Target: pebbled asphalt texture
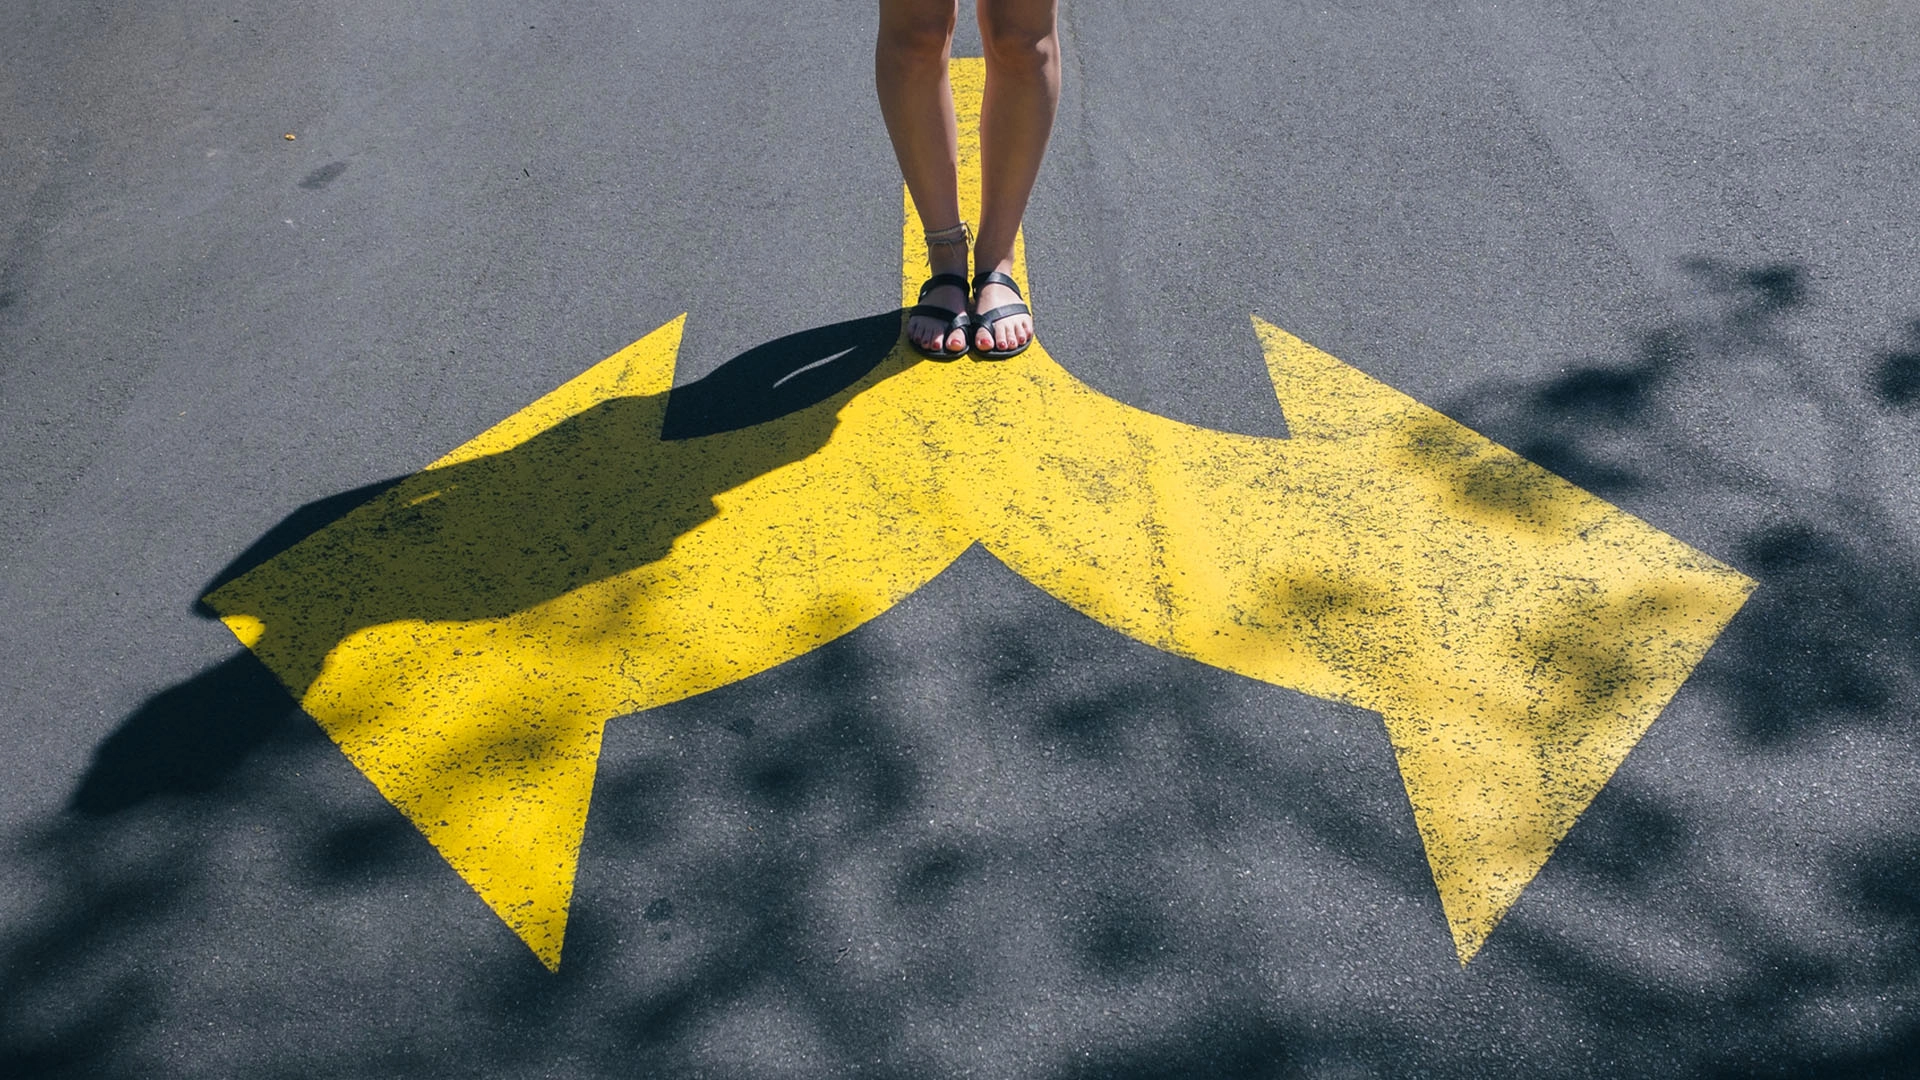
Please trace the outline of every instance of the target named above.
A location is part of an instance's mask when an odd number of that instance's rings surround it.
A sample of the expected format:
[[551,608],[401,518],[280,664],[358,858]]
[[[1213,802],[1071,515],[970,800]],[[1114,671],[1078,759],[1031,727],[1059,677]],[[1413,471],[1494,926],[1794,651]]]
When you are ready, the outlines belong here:
[[684,310],[683,383],[780,334],[873,314],[897,297],[900,184],[871,93],[870,5],[519,3],[17,2],[0,7],[0,702],[0,1075],[27,1077],[1109,1077],[1904,1076],[1920,1072],[1920,480],[1920,7],[1908,2],[1074,4],[1062,11],[1066,95],[1027,225],[1035,305],[1048,352],[1103,392],[1166,416],[1244,433],[1284,431],[1247,316],[1265,317],[1758,579],[1754,597],[1471,964],[1458,965],[1379,718],[1156,653],[1072,614],[976,549],[896,610],[797,662],[609,728],[561,972],[550,976],[197,601],[210,582],[367,497]]

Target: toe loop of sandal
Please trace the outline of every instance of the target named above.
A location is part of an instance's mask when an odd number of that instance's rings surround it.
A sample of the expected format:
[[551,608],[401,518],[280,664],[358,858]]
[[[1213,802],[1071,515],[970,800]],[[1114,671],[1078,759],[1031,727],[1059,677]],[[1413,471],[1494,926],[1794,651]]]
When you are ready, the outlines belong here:
[[[949,351],[944,348],[945,341],[958,330],[966,337],[973,324],[971,313],[965,310],[957,311],[934,304],[920,303],[908,311],[909,318],[920,317],[939,321],[946,324],[940,335],[941,349],[929,349],[908,337],[908,344],[921,355],[930,359],[952,359],[966,354],[967,349]],[[954,287],[966,291],[968,282],[959,274],[946,273],[933,275],[919,290],[919,297],[923,299],[931,292],[942,287]]]
[[[973,324],[991,334],[995,325],[1001,320],[1021,315],[1032,315],[1029,306],[1022,301],[999,306],[985,312],[977,312],[972,315]],[[975,296],[987,284],[998,284],[1012,291],[1016,297],[1024,297],[1015,279],[1005,273],[997,271],[984,271],[974,276],[972,287]],[[1027,349],[1033,340],[1030,336],[1028,340],[1011,349],[974,349],[981,355],[990,359],[1006,359],[1019,355]]]

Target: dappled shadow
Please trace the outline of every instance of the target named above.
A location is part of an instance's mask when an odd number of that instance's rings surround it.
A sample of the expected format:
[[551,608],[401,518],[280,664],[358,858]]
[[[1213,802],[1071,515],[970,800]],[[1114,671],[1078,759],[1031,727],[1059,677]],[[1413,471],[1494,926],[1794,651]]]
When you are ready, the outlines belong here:
[[1738,554],[1763,583],[1746,624],[1734,628],[1724,643],[1739,674],[1718,684],[1733,701],[1742,732],[1757,743],[1768,744],[1823,731],[1836,720],[1860,725],[1910,727],[1920,669],[1920,573],[1884,535],[1861,534],[1876,525],[1878,515],[1862,514],[1849,520],[1792,520],[1754,532]]
[[[1287,1009],[1265,999],[1245,954],[1298,955],[1297,921],[1339,929],[1321,905],[1361,896],[1390,922],[1411,911],[1417,924],[1366,930],[1447,949],[1384,739],[1366,715],[1260,686],[1126,640],[1058,605],[977,550],[890,615],[788,665],[610,729],[563,969],[550,976],[281,695],[260,701],[305,735],[256,737],[183,783],[152,782],[109,812],[73,813],[30,840],[28,860],[45,874],[45,900],[0,943],[7,1063],[33,1075],[143,1076],[214,1072],[471,1076],[533,1069],[554,1052],[547,1030],[571,1030],[576,1068],[594,1075],[709,1075],[832,1075],[906,1077],[954,1075],[987,1059],[999,1075],[1078,1076],[1230,1069],[1243,1076],[1328,1054]],[[248,1031],[319,1013],[357,1033],[338,1041],[210,1040],[185,1048],[155,1038],[185,1001],[218,1002]],[[153,745],[179,738],[214,700],[200,688],[264,677],[242,656],[158,697],[139,713]],[[1358,871],[1361,889],[1305,903],[1282,881],[1235,871],[1251,862],[1326,880]],[[423,970],[443,991],[396,1027],[373,1000]],[[327,957],[324,995],[283,977],[288,950]],[[1102,713],[1104,752],[1088,756],[1056,717]],[[103,751],[86,789],[138,772],[125,753]],[[929,683],[924,657],[977,653],[979,662]],[[1197,837],[1219,873],[1182,871]],[[1273,706],[1310,733],[1273,738]],[[283,903],[229,887],[236,877],[270,885]]]
[[[1474,427],[1497,433],[1531,459],[1598,493],[1658,501],[1659,492],[1678,490],[1736,507],[1741,518],[1758,518],[1716,554],[1761,583],[1698,676],[1728,698],[1736,728],[1752,743],[1768,746],[1845,720],[1875,727],[1906,722],[1898,703],[1920,694],[1920,558],[1908,524],[1856,462],[1884,455],[1846,415],[1845,389],[1824,378],[1792,342],[1783,320],[1813,300],[1803,268],[1779,264],[1742,268],[1696,258],[1684,266],[1714,301],[1699,318],[1647,331],[1623,363],[1590,362],[1530,393],[1504,388],[1454,404],[1453,413]],[[1842,471],[1836,476],[1763,475],[1721,446],[1691,440],[1706,382],[1724,373],[1735,380],[1804,388],[1820,430],[1802,434],[1850,445],[1832,455]],[[1888,473],[1908,474],[1907,464],[1888,463]],[[1757,455],[1771,447],[1739,447]]]
[[[1325,916],[1280,879],[1236,873],[1249,859],[1318,877],[1358,871],[1361,894],[1392,915],[1422,911],[1409,933],[1447,949],[1382,733],[1364,714],[1255,684],[1127,640],[1064,608],[976,549],[881,620],[777,669],[613,727],[585,851],[575,934],[557,983],[627,988],[602,1024],[668,1074],[775,1075],[793,1067],[827,1076],[1106,1075],[1135,1058],[1191,1076],[1228,1062],[1255,1075],[1323,1053],[1286,1006],[1263,1000],[1247,952],[1286,956],[1299,947],[1293,926]],[[665,899],[673,908],[670,938],[634,909]],[[1254,703],[1274,706],[1312,733],[1274,738],[1272,713]],[[941,674],[940,656],[967,656],[966,665]]]
[[[1920,970],[1912,960],[1920,915],[1907,900],[1920,869],[1911,809],[1875,771],[1908,768],[1920,691],[1920,554],[1909,509],[1886,497],[1912,470],[1896,447],[1877,443],[1848,358],[1810,358],[1795,344],[1787,322],[1819,305],[1805,269],[1784,263],[1747,268],[1699,258],[1684,265],[1706,300],[1696,313],[1645,332],[1620,359],[1595,359],[1535,388],[1499,387],[1449,403],[1446,411],[1562,475],[1651,518],[1695,516],[1694,535],[1723,536],[1710,551],[1758,581],[1757,588],[1683,691],[1690,730],[1665,736],[1713,763],[1710,792],[1692,789],[1685,774],[1658,785],[1629,761],[1556,854],[1548,870],[1580,882],[1591,909],[1626,920],[1623,895],[1665,893],[1686,942],[1639,948],[1602,960],[1591,929],[1573,920],[1531,919],[1526,900],[1493,936],[1486,961],[1510,956],[1585,1001],[1614,1029],[1665,1030],[1688,1051],[1669,1071],[1732,1076],[1907,1076],[1920,1058]],[[1815,790],[1859,806],[1857,833],[1813,839]],[[1902,405],[1904,353],[1869,359],[1868,382],[1883,405]],[[1710,889],[1692,879],[1709,856],[1732,877]],[[1701,1036],[1717,1024],[1734,1024],[1742,1036]],[[1833,1022],[1841,1010],[1864,1010],[1857,1023]],[[1796,836],[1785,858],[1769,836]],[[1656,1071],[1654,1056],[1628,1072]],[[1786,437],[1797,458],[1769,440]],[[1722,430],[1701,430],[1717,412]]]
[[1920,402],[1920,320],[1909,324],[1906,347],[1887,352],[1879,357],[1872,374],[1873,388],[1883,402],[1890,406],[1905,407]]
[[[100,746],[63,815],[17,843],[27,868],[0,947],[0,1074],[40,1076],[563,1075],[1117,1078],[1389,1075],[1902,1076],[1919,1052],[1920,837],[1904,787],[1867,778],[1909,766],[1920,671],[1920,562],[1910,523],[1871,486],[1756,468],[1755,445],[1697,440],[1688,396],[1731,361],[1788,365],[1796,358],[1777,321],[1821,302],[1799,269],[1696,264],[1711,305],[1537,385],[1487,387],[1439,406],[1505,445],[1699,544],[1760,582],[1748,605],[1471,965],[1459,968],[1381,720],[1161,653],[1075,615],[976,549],[884,617],[781,667],[608,728],[562,969],[550,975],[247,655],[239,655],[150,698]],[[805,383],[819,408],[876,376],[820,339],[805,371],[751,353],[655,410],[668,435],[722,436],[805,413],[768,412],[755,394]],[[1273,604],[1334,630],[1375,595],[1362,575],[1349,583],[1284,583]],[[215,579],[233,582],[390,483],[296,513]],[[724,469],[662,507],[664,525],[623,525],[635,559],[705,512]],[[1487,513],[1526,511],[1529,499],[1489,472],[1461,491]],[[528,474],[569,486],[548,464],[604,461],[557,444],[527,448]],[[619,564],[588,560],[530,573],[529,597]],[[572,439],[616,440],[637,415],[616,407],[575,427]],[[1622,673],[1603,668],[1579,692],[1607,701]],[[805,416],[785,453],[824,437],[820,417]],[[1546,623],[1531,630],[1536,651],[1565,635]],[[735,457],[734,471],[782,458]]]

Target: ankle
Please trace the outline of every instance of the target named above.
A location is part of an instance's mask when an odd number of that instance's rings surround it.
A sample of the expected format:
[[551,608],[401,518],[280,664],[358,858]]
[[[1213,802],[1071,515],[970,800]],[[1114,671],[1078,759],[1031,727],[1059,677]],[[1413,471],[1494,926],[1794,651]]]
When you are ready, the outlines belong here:
[[934,275],[951,274],[966,278],[969,264],[967,254],[963,249],[953,254],[944,254],[934,248],[929,255],[929,263],[930,273]]
[[1011,255],[995,258],[976,250],[973,271],[974,278],[990,273],[1001,273],[1011,275],[1013,260]]
[[956,274],[964,278],[967,274],[972,236],[969,226],[963,221],[952,226],[935,230],[926,230],[925,235],[930,267],[934,274]]

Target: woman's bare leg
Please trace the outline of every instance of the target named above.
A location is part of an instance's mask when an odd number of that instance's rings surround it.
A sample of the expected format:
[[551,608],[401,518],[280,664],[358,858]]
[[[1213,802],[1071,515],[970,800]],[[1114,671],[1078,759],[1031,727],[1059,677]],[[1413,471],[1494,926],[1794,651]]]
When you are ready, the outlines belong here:
[[[960,224],[956,176],[958,154],[956,120],[947,71],[958,0],[881,0],[875,59],[876,87],[884,119],[906,184],[929,232]],[[968,348],[963,332],[956,330],[942,343],[940,321],[916,316],[908,321],[907,335],[922,347],[960,353]],[[965,244],[933,244],[928,246],[932,271],[967,276],[968,254]],[[968,307],[965,290],[947,286],[928,293],[924,302],[960,312]]]
[[[986,81],[981,124],[982,151],[982,215],[975,246],[975,272],[1011,271],[1014,241],[1050,136],[1060,90],[1060,52],[1056,26],[1056,0],[978,0],[977,8],[985,55]],[[983,330],[976,332],[976,348],[1015,348],[1033,337],[1033,323],[1029,316],[1018,316],[997,322],[991,337]],[[988,284],[976,299],[976,309],[984,311],[1018,300],[1010,289]]]

